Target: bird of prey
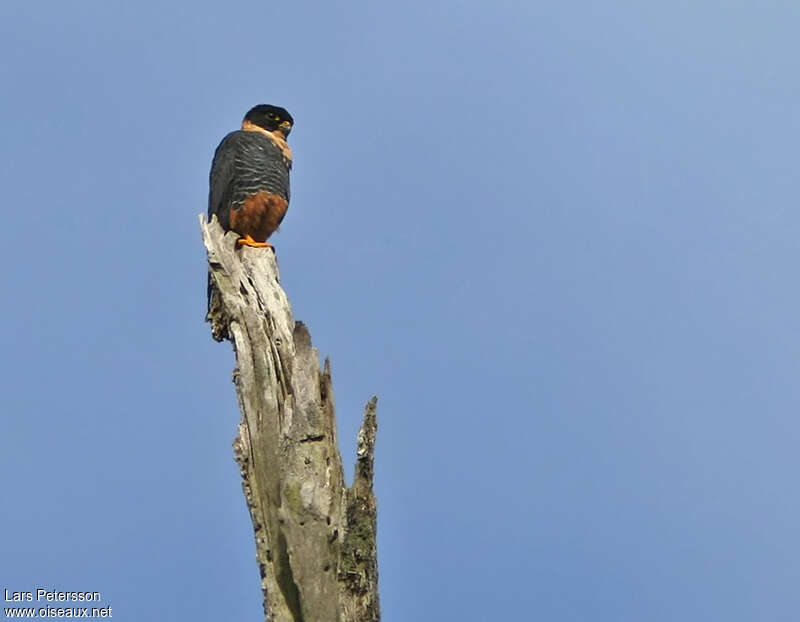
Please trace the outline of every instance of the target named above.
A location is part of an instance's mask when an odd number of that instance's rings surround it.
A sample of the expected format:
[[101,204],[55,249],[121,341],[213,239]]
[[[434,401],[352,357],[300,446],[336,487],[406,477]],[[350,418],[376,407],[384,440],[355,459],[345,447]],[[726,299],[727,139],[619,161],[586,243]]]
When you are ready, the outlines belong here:
[[286,140],[293,126],[293,118],[283,107],[261,104],[248,111],[243,120],[241,129],[227,134],[216,149],[210,173],[210,186],[208,212],[209,222],[215,214],[224,230],[236,232],[240,236],[236,246],[266,247],[275,249],[266,240],[277,230],[287,211],[290,197],[289,178],[292,161],[292,154]]

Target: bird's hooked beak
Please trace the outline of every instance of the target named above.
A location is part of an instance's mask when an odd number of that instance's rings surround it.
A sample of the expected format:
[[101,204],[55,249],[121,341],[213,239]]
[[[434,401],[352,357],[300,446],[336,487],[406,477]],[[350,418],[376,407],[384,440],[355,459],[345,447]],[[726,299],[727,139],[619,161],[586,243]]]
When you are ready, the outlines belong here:
[[285,138],[286,136],[287,138],[291,131],[292,127],[292,126],[291,122],[287,121],[282,121],[279,126],[279,131],[284,134]]

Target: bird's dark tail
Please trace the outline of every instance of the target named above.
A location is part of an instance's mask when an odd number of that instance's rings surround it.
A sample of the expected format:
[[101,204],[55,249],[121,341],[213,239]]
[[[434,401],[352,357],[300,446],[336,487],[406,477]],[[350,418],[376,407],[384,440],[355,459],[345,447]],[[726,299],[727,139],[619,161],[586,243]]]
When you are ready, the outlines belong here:
[[212,292],[213,294],[212,287],[212,277],[209,269],[207,277],[207,314],[206,321],[210,318],[207,316],[211,313]]

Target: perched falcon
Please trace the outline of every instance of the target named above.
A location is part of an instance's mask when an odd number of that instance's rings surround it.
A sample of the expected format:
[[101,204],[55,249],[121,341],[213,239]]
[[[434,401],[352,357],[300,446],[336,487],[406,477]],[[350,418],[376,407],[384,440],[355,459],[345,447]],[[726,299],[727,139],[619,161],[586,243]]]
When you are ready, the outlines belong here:
[[287,211],[290,196],[289,179],[292,162],[292,154],[286,140],[293,126],[293,118],[284,108],[269,105],[257,105],[245,115],[241,128],[226,135],[216,150],[211,168],[208,219],[215,215],[224,229],[239,234],[237,245],[274,248],[265,241],[277,230]]

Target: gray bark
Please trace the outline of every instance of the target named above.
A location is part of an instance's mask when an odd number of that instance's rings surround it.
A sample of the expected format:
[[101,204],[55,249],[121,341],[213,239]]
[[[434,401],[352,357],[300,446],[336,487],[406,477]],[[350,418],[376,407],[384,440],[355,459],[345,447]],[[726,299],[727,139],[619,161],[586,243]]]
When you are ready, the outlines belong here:
[[242,415],[233,449],[243,480],[243,488],[253,525],[264,600],[265,620],[272,622],[369,622],[379,620],[376,538],[376,505],[373,489],[373,461],[376,430],[376,397],[369,400],[358,436],[357,461],[353,485],[346,487],[336,433],[333,393],[329,360],[320,371],[318,353],[304,324],[294,321],[288,299],[281,286],[275,254],[267,248],[235,248],[236,234],[224,232],[215,218],[210,224],[200,217],[209,266],[209,320],[214,340],[231,340],[237,360],[233,376]]

